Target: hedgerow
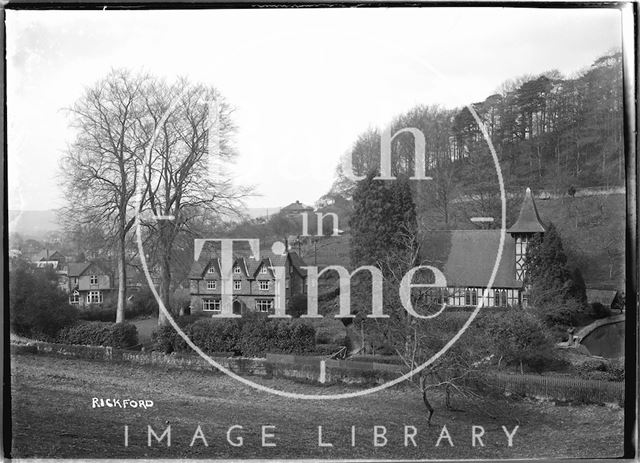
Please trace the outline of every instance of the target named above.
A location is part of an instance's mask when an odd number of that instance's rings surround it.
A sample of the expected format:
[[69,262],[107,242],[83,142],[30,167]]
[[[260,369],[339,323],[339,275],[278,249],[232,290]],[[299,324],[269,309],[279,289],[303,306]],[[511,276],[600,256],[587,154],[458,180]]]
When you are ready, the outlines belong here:
[[134,325],[127,323],[116,323],[93,321],[90,322],[82,321],[72,326],[66,327],[60,330],[56,337],[56,342],[67,344],[104,346],[108,347],[123,348],[128,348],[138,345],[138,340],[137,329]]

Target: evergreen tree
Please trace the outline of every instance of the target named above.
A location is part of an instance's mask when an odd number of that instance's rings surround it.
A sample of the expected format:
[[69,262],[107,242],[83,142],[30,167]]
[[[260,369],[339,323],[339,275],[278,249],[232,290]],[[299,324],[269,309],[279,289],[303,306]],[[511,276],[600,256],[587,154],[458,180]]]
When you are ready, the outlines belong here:
[[389,260],[390,256],[395,255],[394,259],[406,257],[409,251],[406,245],[409,237],[415,237],[417,229],[417,221],[415,207],[409,182],[406,178],[400,178],[394,181],[375,180],[377,173],[373,171],[368,174],[366,178],[359,182],[354,193],[354,211],[350,221],[351,233],[351,260],[352,266],[357,267],[364,265],[378,265]]
[[530,244],[527,251],[527,264],[526,282],[530,287],[531,291],[529,301],[538,312],[539,316],[549,325],[572,325],[577,323],[580,314],[586,308],[586,290],[583,278],[579,270],[572,275],[567,265],[567,258],[563,248],[561,238],[555,226],[551,222],[544,235],[537,235]]

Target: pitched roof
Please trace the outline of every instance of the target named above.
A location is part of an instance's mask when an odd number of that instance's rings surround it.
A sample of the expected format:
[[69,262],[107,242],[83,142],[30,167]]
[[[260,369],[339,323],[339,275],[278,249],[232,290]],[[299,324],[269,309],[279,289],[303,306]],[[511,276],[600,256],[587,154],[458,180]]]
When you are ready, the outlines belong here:
[[547,231],[539,216],[530,188],[527,188],[525,194],[518,218],[516,221],[508,231],[508,233],[535,233],[544,232]]
[[97,262],[85,262],[81,263],[68,263],[68,277],[78,277],[82,275],[88,269],[93,266],[98,269],[104,274],[109,274],[102,265]]
[[89,262],[86,262],[82,263],[69,263],[68,266],[68,276],[71,277],[78,277],[92,264]]
[[290,214],[300,212],[308,211],[312,211],[314,209],[301,203],[297,200],[295,202],[288,205],[282,208],[281,211],[282,212]]
[[[500,237],[500,230],[448,230],[446,231],[432,231],[426,236],[421,249],[424,264],[433,266],[442,271],[446,278],[448,287],[487,287],[496,260]],[[500,261],[492,287],[511,288],[522,288],[522,283],[515,280],[515,242],[510,236],[506,235]]]
[[[269,250],[260,250],[260,260],[255,260],[249,250],[241,251],[234,252],[234,263],[239,263],[242,270],[251,278],[255,276],[262,264],[276,267],[285,265],[287,255],[277,255]],[[198,260],[192,264],[189,275],[189,279],[198,279],[202,278],[207,268],[212,265],[215,266],[217,272],[220,274],[220,263],[218,253],[210,250],[209,252],[203,252]],[[306,265],[302,259],[294,252],[287,253],[291,258],[292,264],[304,275],[306,274],[305,270],[298,268]]]

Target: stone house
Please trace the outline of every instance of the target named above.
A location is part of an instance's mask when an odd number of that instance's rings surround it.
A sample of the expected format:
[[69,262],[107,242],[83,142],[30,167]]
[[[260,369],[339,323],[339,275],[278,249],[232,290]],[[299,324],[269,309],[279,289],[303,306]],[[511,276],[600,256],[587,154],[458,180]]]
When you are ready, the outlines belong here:
[[[297,295],[306,295],[306,271],[302,268],[306,265],[296,252],[288,251],[281,256],[268,251],[261,251],[259,260],[254,259],[250,253],[234,253],[234,259],[232,268],[233,290],[233,313],[242,314],[249,312],[259,312],[274,313],[276,298],[281,296],[276,293],[276,281],[273,268],[283,267],[285,276],[285,306],[289,307],[292,299]],[[201,258],[192,265],[189,276],[190,281],[191,313],[207,312],[213,315],[221,312],[221,299],[222,277],[220,258],[214,253]]]

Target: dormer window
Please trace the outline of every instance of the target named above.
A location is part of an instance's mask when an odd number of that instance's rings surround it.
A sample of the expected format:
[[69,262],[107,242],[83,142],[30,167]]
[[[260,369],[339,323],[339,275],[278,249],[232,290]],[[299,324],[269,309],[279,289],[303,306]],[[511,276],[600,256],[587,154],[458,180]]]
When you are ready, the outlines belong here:
[[263,265],[260,270],[260,274],[267,274],[267,266],[265,265]]
[[98,279],[97,275],[90,275],[90,283],[91,285],[95,285],[98,284]]
[[239,266],[237,265],[233,267],[233,273],[237,275],[241,274],[241,270]]
[[216,273],[215,269],[213,266],[208,268],[208,272],[209,274],[213,274]]

